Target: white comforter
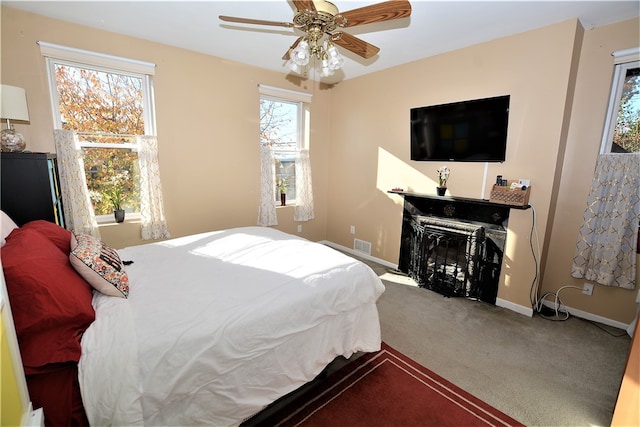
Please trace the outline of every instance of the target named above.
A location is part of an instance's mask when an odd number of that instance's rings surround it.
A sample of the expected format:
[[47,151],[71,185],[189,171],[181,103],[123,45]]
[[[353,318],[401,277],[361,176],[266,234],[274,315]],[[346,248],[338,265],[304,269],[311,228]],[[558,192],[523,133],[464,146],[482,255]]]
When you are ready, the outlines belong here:
[[79,366],[79,376],[84,404],[91,425],[236,425],[273,401],[312,379],[337,355],[348,357],[356,351],[377,351],[380,347],[381,337],[376,301],[384,290],[383,283],[368,266],[325,246],[268,228],[248,227],[196,235],[119,250],[120,258],[135,262],[126,268],[130,279],[130,294],[128,300],[95,294],[96,319],[82,339],[83,353]]

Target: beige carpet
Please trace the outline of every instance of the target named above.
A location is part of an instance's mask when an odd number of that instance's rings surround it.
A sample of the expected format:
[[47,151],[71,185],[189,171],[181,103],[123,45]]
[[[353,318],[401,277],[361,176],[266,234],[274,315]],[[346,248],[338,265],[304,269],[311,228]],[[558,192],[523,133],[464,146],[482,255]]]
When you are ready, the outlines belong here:
[[366,261],[382,277],[387,288],[378,303],[381,321],[383,340],[402,353],[517,420],[529,426],[606,426],[610,424],[631,340],[622,330],[600,325],[609,333],[589,322],[573,317],[566,321],[550,321],[537,316],[530,318],[493,305],[459,298],[447,298],[428,290],[415,287],[408,278],[389,274],[383,266]]

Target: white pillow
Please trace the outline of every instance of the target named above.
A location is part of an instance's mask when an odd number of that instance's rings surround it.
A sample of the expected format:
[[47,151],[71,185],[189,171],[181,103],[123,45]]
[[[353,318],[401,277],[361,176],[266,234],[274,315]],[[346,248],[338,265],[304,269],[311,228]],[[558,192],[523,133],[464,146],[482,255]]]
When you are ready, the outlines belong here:
[[11,233],[14,229],[19,228],[11,218],[7,214],[0,210],[0,228],[1,236],[0,247],[4,246],[6,237]]

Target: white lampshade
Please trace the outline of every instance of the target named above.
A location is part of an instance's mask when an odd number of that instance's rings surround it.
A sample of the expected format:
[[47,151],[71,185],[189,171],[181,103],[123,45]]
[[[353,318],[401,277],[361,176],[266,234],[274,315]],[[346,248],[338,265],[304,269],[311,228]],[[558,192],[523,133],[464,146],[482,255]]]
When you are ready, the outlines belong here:
[[312,59],[315,61],[314,65],[319,68],[321,77],[328,77],[332,75],[343,66],[344,60],[333,43],[329,40],[325,40],[321,43],[315,38],[308,36],[311,40],[312,48],[306,39],[301,40],[299,44],[290,52],[290,58],[285,64],[292,72],[303,75],[306,74],[307,67]]
[[300,74],[302,71],[302,67],[294,62],[295,61],[289,60],[286,65],[288,66],[290,70],[296,73]]
[[308,64],[310,59],[309,46],[307,42],[303,40],[298,45],[291,53],[291,60],[300,66],[304,66]]
[[2,152],[23,152],[26,146],[26,141],[23,135],[16,131],[12,126],[11,121],[29,121],[29,117],[25,90],[18,87],[2,84],[0,95],[1,100],[0,105],[0,118],[6,119],[7,128],[0,131],[0,148]]
[[29,116],[27,104],[26,93],[24,89],[18,87],[1,84],[1,95],[0,118],[4,119],[25,121],[29,121]]

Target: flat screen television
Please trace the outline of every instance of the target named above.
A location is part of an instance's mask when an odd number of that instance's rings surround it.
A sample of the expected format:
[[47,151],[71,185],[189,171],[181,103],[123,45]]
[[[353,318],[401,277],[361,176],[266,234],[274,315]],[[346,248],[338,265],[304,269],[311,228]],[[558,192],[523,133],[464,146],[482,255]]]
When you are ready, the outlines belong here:
[[500,162],[505,161],[510,95],[472,100],[439,105],[412,108],[410,112],[411,116],[411,160],[420,161]]

